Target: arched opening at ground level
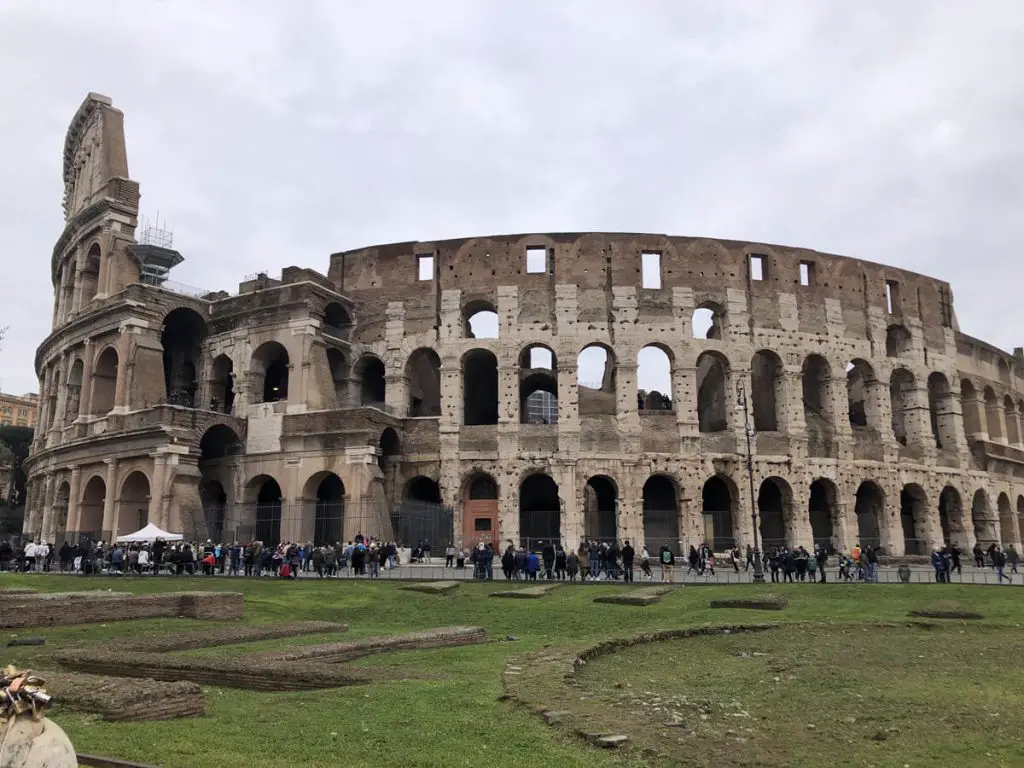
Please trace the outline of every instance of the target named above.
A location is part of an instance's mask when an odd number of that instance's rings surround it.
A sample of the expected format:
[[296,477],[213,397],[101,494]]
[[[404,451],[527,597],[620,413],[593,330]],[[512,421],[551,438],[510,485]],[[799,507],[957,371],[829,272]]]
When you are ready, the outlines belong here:
[[951,486],[945,486],[939,495],[939,514],[944,546],[955,544],[962,548],[966,548],[968,544],[966,534],[966,529],[962,499],[958,490]]
[[260,475],[250,481],[247,485],[246,492],[248,500],[254,501],[254,515],[255,525],[253,531],[253,540],[261,542],[266,546],[276,547],[281,541],[282,503],[282,492],[279,484],[274,478],[267,475]]
[[871,481],[863,481],[856,491],[855,515],[857,520],[857,543],[863,548],[870,547],[876,549],[882,545],[882,527],[884,519],[885,501],[884,491],[875,483]]
[[339,476],[331,472],[324,472],[313,476],[307,483],[304,495],[307,499],[312,498],[314,507],[313,524],[313,543],[317,546],[335,544],[344,540],[345,507],[345,485]]
[[520,538],[523,546],[534,549],[541,547],[548,543],[555,544],[561,542],[561,502],[557,483],[548,475],[541,473],[528,475],[521,483],[519,493]]
[[763,481],[760,487],[757,501],[760,520],[759,528],[762,548],[766,550],[788,546],[789,527],[787,523],[792,520],[792,491],[785,481],[776,476]]
[[834,548],[835,542],[836,527],[835,522],[838,509],[838,492],[834,483],[830,480],[823,478],[819,478],[811,483],[810,488],[808,507],[808,513],[811,526],[813,543],[815,547],[822,546],[829,552]]
[[585,539],[591,540],[613,542],[618,539],[618,491],[616,483],[608,476],[598,475],[588,479],[584,488],[583,510]]
[[500,543],[498,494],[498,485],[492,476],[485,472],[476,472],[465,482],[463,498],[463,532],[464,542],[471,545],[479,542],[490,543],[498,550]]
[[901,490],[900,501],[900,516],[904,547],[904,553],[908,555],[929,555],[932,543],[928,537],[927,520],[928,500],[923,488],[916,484],[908,484]]
[[715,552],[728,552],[735,546],[734,529],[734,512],[737,506],[738,495],[735,487],[731,480],[723,476],[716,475],[708,479],[704,484],[702,490],[702,506],[704,522],[704,539]]
[[115,535],[120,536],[129,534],[139,530],[147,525],[150,496],[150,481],[142,471],[133,471],[123,480],[117,504],[116,527]]
[[[406,546],[414,547],[418,545],[429,544],[432,551],[444,548],[454,537],[454,513],[451,507],[444,503],[440,486],[434,478],[420,475],[413,478],[406,483],[401,502],[392,509],[390,517],[391,530],[396,541]],[[385,536],[388,534],[377,532],[375,536]]]
[[680,514],[679,489],[675,481],[665,475],[652,475],[645,483],[642,493],[644,542],[652,558],[657,559],[662,548],[666,547],[677,556],[681,555]]
[[103,532],[103,511],[107,489],[103,478],[97,475],[90,478],[84,487],[79,507],[79,535],[95,541],[109,540],[108,532]]

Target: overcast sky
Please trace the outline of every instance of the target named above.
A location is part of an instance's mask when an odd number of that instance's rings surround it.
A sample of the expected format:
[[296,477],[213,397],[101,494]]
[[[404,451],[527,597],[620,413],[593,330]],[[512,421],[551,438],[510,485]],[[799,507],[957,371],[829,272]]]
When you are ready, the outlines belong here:
[[339,0],[1,0],[0,5],[0,138],[0,259],[5,297],[0,324],[10,326],[0,357],[0,388],[14,393],[36,390],[33,351],[49,331],[53,305],[48,262],[62,223],[61,151],[68,122],[89,90],[107,94],[125,114],[130,173],[141,184],[143,213],[167,222],[186,260],[173,279],[209,289],[234,289],[245,274],[295,264],[326,271],[330,252],[381,242],[534,231],[640,231],[733,238],[798,245],[893,264],[951,281],[961,329],[1009,350],[1024,343],[1020,327],[1024,237],[1024,2],[1017,0],[916,0],[843,2],[823,0],[654,0],[350,2]]

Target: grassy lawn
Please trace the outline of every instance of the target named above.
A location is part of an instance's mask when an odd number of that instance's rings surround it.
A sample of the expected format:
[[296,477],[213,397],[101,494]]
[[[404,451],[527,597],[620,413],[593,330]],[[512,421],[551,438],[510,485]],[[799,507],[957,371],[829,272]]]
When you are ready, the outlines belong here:
[[[770,630],[761,634],[677,641],[632,649],[594,662],[582,673],[590,705],[612,707],[625,695],[647,690],[676,699],[689,727],[671,732],[685,755],[720,756],[731,765],[811,764],[890,765],[956,764],[1020,765],[1024,757],[1012,734],[1023,732],[1020,622],[1023,593],[1015,589],[927,585],[777,585],[773,591],[790,597],[788,609],[771,613],[707,608],[712,597],[748,595],[752,586],[680,588],[648,608],[593,604],[593,596],[619,589],[613,586],[566,587],[538,600],[488,599],[487,593],[498,587],[468,583],[447,597],[404,592],[391,583],[252,580],[95,579],[0,575],[0,587],[28,586],[47,591],[111,588],[138,594],[177,589],[229,589],[245,592],[247,624],[312,620],[346,622],[351,628],[340,640],[449,626],[477,625],[486,628],[491,642],[470,647],[382,654],[351,662],[354,666],[406,672],[410,678],[336,690],[275,694],[206,687],[207,715],[201,719],[148,723],[109,723],[57,709],[53,716],[68,732],[79,751],[189,768],[267,765],[280,762],[308,766],[360,765],[457,766],[544,764],[593,768],[647,764],[634,752],[619,755],[587,747],[511,704],[499,702],[505,662],[534,650],[582,648],[604,639],[652,630],[734,622],[824,622],[832,625]],[[151,620],[19,631],[47,636],[45,648],[3,648],[0,661],[46,670],[53,649],[137,632],[218,626],[217,621]],[[905,628],[860,628],[858,622],[905,619],[908,609],[931,607],[943,598],[984,614],[984,622],[951,624],[935,631]],[[639,731],[658,725],[642,705],[619,706],[612,714]],[[245,651],[331,641],[321,636],[249,644]],[[750,712],[749,722],[726,726],[722,703]],[[703,720],[681,700],[688,697],[714,714]],[[192,652],[212,656],[244,652],[238,646]],[[615,688],[624,679],[634,687]]]

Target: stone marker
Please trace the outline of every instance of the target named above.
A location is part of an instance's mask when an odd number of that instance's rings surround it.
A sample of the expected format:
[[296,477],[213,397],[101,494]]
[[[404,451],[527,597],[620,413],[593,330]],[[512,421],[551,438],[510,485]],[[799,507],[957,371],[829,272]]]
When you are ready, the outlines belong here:
[[455,590],[460,586],[460,582],[456,581],[440,581],[436,582],[429,582],[415,583],[400,587],[400,590],[417,592],[429,594],[446,594]]
[[646,606],[658,602],[663,594],[668,592],[673,588],[666,586],[662,587],[649,587],[636,590],[630,592],[599,596],[594,599],[595,603],[615,604],[637,606]]
[[559,584],[550,584],[531,587],[491,592],[489,596],[491,597],[527,599],[535,599],[543,597],[547,595],[559,586]]
[[730,609],[781,610],[788,605],[788,599],[778,595],[767,594],[761,596],[746,598],[731,598],[712,600],[709,605],[714,609]]

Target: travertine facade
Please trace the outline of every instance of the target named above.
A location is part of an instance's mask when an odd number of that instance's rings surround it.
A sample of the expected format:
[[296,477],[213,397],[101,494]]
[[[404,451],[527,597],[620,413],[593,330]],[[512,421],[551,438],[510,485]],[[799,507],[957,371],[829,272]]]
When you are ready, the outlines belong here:
[[[522,235],[394,244],[332,254],[327,275],[289,266],[278,280],[260,274],[231,294],[186,295],[155,268],[181,261],[173,250],[135,241],[140,189],[128,176],[122,116],[105,97],[91,95],[71,123],[65,151],[66,227],[53,251],[54,331],[37,350],[42,412],[31,464],[27,532],[53,540],[82,532],[106,537],[150,523],[201,535],[295,539],[350,537],[359,531],[388,537],[409,502],[463,540],[599,536],[684,545],[712,536],[719,547],[752,541],[751,505],[760,507],[760,535],[768,542],[877,541],[895,554],[924,551],[943,540],[1019,542],[1024,502],[1024,354],[1011,355],[959,332],[948,284],[887,266],[805,250],[744,242],[633,234]],[[670,363],[670,393],[639,393],[647,358],[663,353]],[[473,338],[469,317],[480,336],[480,312],[496,312],[496,338]],[[749,396],[753,484],[749,485],[742,396]]]

